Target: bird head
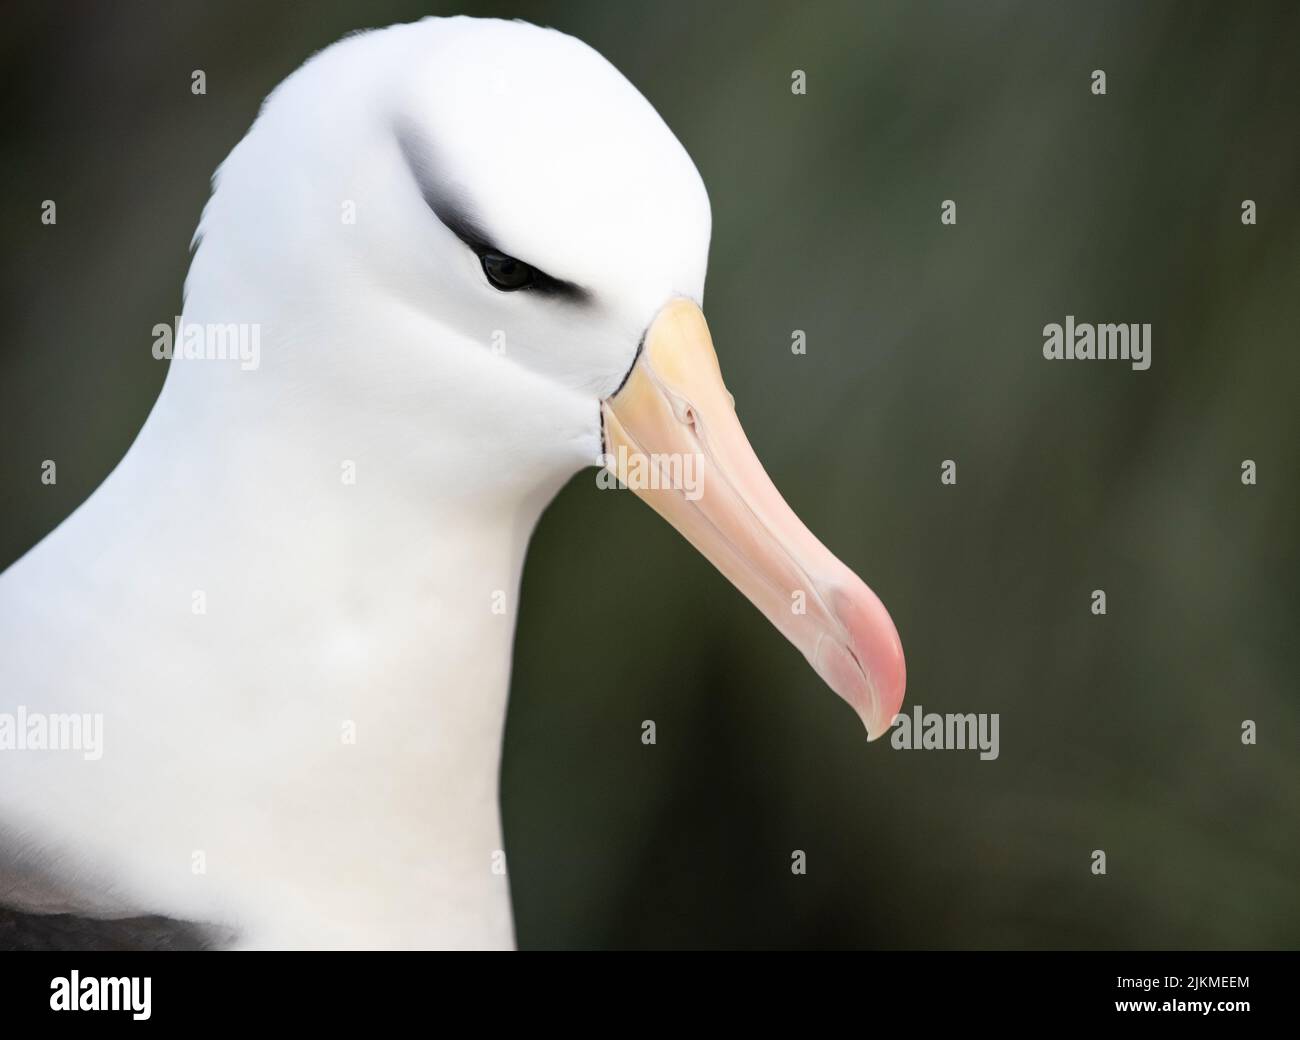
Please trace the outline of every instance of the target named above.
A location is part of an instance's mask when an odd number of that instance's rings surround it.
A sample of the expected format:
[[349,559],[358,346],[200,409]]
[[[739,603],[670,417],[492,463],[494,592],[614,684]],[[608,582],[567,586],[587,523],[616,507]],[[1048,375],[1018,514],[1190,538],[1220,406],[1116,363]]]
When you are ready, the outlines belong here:
[[[607,60],[575,38],[519,22],[439,18],[350,38],[318,55],[273,92],[255,125],[220,170],[190,277],[187,315],[213,311],[236,282],[240,299],[259,301],[270,331],[264,385],[331,402],[392,429],[413,482],[432,481],[443,496],[502,495],[514,489],[546,489],[598,460],[670,522],[788,637],[832,688],[854,707],[874,739],[886,730],[902,702],[906,670],[897,631],[877,596],[809,532],[770,481],[741,428],[702,310],[711,220],[708,196],[691,158],[652,106]],[[319,341],[327,336],[349,345],[322,364]]]

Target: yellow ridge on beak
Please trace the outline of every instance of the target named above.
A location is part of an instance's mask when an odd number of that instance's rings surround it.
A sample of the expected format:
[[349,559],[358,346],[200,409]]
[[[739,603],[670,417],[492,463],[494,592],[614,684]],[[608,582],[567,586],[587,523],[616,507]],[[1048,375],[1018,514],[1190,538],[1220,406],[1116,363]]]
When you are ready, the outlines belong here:
[[905,688],[905,664],[900,640],[889,614],[874,593],[812,535],[780,495],[757,458],[736,416],[733,397],[726,390],[705,318],[695,302],[677,297],[664,306],[648,329],[641,352],[623,386],[602,404],[607,467],[669,522],[728,578],[805,656],[821,677],[857,711],[873,741],[886,731],[901,706]]

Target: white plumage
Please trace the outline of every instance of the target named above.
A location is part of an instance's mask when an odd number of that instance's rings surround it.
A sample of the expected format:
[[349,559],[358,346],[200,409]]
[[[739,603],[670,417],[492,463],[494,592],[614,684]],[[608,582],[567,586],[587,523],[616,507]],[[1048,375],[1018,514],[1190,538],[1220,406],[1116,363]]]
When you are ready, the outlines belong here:
[[[160,398],[128,455],[88,501],[0,578],[5,699],[35,712],[102,712],[105,748],[99,761],[58,753],[0,754],[0,821],[13,862],[9,902],[117,914],[154,913],[230,926],[242,946],[512,946],[508,879],[490,868],[502,842],[496,789],[517,593],[527,540],[549,498],[602,450],[602,401],[620,387],[655,316],[669,299],[701,301],[710,228],[709,202],[694,166],[659,116],[610,64],[578,40],[518,22],[434,19],[351,37],[317,55],[279,87],[218,172],[186,283],[185,324],[257,326],[260,364],[174,359]],[[579,302],[493,288],[473,251],[433,212],[431,198],[470,216],[495,247],[587,292]]]

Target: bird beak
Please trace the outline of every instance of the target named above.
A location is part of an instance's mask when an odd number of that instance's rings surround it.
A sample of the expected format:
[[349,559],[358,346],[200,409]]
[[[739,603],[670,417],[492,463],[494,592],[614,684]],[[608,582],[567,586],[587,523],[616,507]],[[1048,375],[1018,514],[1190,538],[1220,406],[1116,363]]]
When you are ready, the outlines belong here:
[[647,331],[641,351],[622,387],[602,403],[606,466],[694,545],[799,649],[826,683],[856,710],[873,741],[887,730],[903,701],[906,663],[896,628],[878,597],[812,535],[782,498],[753,451],[735,413],[734,400],[725,388],[707,324],[697,304],[677,297],[660,311]]

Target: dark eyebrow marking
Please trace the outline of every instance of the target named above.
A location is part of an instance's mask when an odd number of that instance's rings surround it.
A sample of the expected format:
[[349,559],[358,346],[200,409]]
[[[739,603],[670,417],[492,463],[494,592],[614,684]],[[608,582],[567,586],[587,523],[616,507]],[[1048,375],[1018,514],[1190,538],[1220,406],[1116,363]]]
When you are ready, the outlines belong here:
[[[493,244],[490,236],[463,198],[465,193],[452,190],[450,186],[438,182],[430,167],[429,148],[421,147],[422,135],[408,124],[397,128],[397,139],[407,165],[424,200],[437,219],[481,259],[488,254],[511,256]],[[536,280],[524,290],[563,299],[581,305],[590,301],[591,293],[577,284],[551,276],[522,258],[512,257],[536,271]]]

